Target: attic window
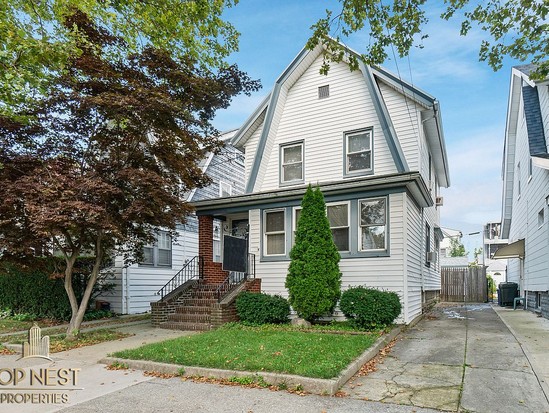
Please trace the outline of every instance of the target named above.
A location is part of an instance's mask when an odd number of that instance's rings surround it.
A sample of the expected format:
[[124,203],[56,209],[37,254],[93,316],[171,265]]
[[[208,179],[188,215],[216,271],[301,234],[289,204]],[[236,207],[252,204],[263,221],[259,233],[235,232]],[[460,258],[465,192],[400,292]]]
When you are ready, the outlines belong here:
[[329,85],[326,85],[318,87],[318,98],[321,99],[328,98],[329,96]]

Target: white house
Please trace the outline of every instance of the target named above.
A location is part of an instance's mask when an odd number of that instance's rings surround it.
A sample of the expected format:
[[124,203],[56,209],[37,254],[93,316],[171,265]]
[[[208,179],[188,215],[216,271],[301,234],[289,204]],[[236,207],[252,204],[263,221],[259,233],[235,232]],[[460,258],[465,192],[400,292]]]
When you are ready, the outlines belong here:
[[512,69],[505,138],[503,165],[503,188],[502,237],[509,240],[510,244],[497,250],[495,254],[496,258],[509,258],[507,280],[519,284],[521,297],[525,297],[527,308],[542,313],[544,317],[549,317],[549,227],[547,223],[549,198],[549,155],[547,150],[549,131],[549,79],[542,81],[533,81],[528,77],[534,67],[530,65],[516,67]]
[[[141,313],[151,310],[150,304],[160,298],[157,293],[184,265],[198,255],[198,218],[193,215],[188,217],[186,223],[177,226],[178,237],[173,241],[168,232],[159,229],[156,243],[144,247],[144,261],[126,267],[121,256],[115,258],[114,275],[106,281],[115,284],[114,292],[97,298],[109,302],[111,310],[117,313],[128,314]],[[244,192],[244,157],[242,152],[229,144],[218,154],[209,153],[203,160],[201,164],[202,170],[214,180],[211,185],[203,188],[195,189],[186,195],[185,202],[190,202],[241,194]],[[212,233],[214,252],[215,259],[220,260],[221,251],[219,222],[216,222],[217,233]],[[232,131],[221,135],[220,139],[228,143],[236,131]]]
[[360,65],[359,70],[351,71],[346,63],[332,64],[328,75],[320,75],[324,49],[320,45],[313,50],[303,49],[278,78],[269,94],[233,137],[233,145],[245,152],[245,195],[194,203],[201,225],[215,219],[223,219],[225,228],[233,228],[232,222],[246,220],[249,225],[249,252],[255,255],[255,276],[261,280],[261,290],[268,293],[286,295],[285,283],[294,231],[302,197],[308,185],[319,186],[324,195],[335,242],[341,253],[342,287],[363,285],[398,292],[403,305],[400,321],[408,323],[421,314],[423,304],[437,296],[440,290],[440,271],[437,255],[442,234],[439,224],[439,187],[449,187],[449,173],[439,103],[435,98],[384,69]]

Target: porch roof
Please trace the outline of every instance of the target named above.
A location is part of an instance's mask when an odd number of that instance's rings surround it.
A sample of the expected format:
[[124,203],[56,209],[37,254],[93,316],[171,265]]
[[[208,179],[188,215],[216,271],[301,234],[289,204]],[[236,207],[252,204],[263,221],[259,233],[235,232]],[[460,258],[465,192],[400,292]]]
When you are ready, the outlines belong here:
[[[353,195],[376,196],[391,192],[408,192],[420,207],[428,207],[433,205],[433,199],[419,172],[405,172],[379,176],[371,176],[344,181],[331,182],[318,185],[325,197],[335,197],[348,198]],[[282,189],[200,201],[192,203],[196,210],[197,215],[221,215],[246,211],[263,206],[277,204],[283,205],[289,203],[300,202],[309,184]]]

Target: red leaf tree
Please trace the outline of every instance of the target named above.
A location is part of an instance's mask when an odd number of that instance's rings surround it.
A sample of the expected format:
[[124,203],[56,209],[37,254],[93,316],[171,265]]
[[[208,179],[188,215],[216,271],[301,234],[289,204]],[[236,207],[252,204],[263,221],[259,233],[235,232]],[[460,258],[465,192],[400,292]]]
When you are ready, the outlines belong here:
[[[72,58],[64,74],[56,79],[55,92],[42,98],[36,106],[26,110],[21,119],[32,119],[24,125],[0,117],[0,252],[23,256],[29,254],[36,245],[46,246],[48,251],[58,250],[65,258],[64,282],[73,313],[66,333],[70,339],[77,335],[95,283],[105,259],[122,252],[128,261],[139,259],[144,244],[153,241],[155,228],[162,227],[174,230],[177,222],[184,222],[192,208],[181,199],[184,192],[210,183],[198,164],[206,152],[219,150],[221,146],[211,122],[216,110],[228,106],[232,97],[242,92],[248,93],[259,88],[259,82],[252,80],[234,65],[212,72],[190,57],[175,59],[168,52],[150,47],[138,54],[114,57],[111,50],[120,50],[121,39],[114,37],[106,30],[93,24],[84,13],[75,11],[64,23],[79,32],[81,54]],[[82,301],[78,302],[71,284],[75,260],[82,254],[93,254],[95,261]]]

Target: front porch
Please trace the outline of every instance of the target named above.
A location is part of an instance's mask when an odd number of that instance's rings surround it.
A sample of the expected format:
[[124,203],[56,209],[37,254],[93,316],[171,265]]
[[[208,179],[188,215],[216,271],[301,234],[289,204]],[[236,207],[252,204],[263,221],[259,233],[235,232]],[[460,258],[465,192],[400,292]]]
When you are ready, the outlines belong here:
[[[199,255],[190,260],[157,294],[161,296],[159,301],[151,303],[152,323],[155,327],[186,330],[207,330],[218,327],[225,323],[237,320],[235,301],[238,294],[242,291],[261,292],[261,280],[255,277],[255,255],[246,253],[245,258],[240,260],[236,268],[225,260],[225,266],[221,259],[221,243],[219,238],[223,232],[223,223],[221,228],[217,227],[217,235],[214,229],[214,217],[210,215],[199,216]],[[231,271],[232,267],[241,271]]]

